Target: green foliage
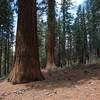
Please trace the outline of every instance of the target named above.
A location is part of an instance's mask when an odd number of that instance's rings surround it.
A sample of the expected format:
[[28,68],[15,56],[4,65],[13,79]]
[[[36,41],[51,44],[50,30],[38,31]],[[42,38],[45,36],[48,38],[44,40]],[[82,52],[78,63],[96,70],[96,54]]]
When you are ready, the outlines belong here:
[[60,45],[59,43],[60,47],[59,45],[60,49],[59,48],[60,52],[59,50],[60,54],[59,52],[60,56],[60,66],[66,66],[66,57],[67,55],[67,59],[68,61],[71,56],[67,54],[70,54],[68,52],[70,48],[70,51],[72,47],[71,43],[72,45],[72,40],[71,27],[71,23],[73,22],[71,22],[73,18],[72,17],[71,13],[69,11],[71,7],[71,1],[69,0],[62,0],[61,5],[62,3],[61,10],[62,15],[60,19],[62,20],[61,23],[61,28],[60,26],[61,30],[59,41]]
[[90,48],[89,43],[89,37],[88,37],[90,33],[89,30],[90,26],[89,28],[89,24],[87,18],[89,18],[89,14],[87,17],[87,13],[84,8],[83,6],[83,9],[80,5],[77,12],[77,19],[76,17],[74,26],[75,38],[75,45],[77,57],[79,61],[79,63],[86,63],[89,59],[89,46]]
[[[56,13],[55,15],[56,19],[55,26],[56,29],[55,34],[55,59],[56,65],[61,67],[73,64],[77,64],[78,63],[82,64],[86,63],[90,63],[90,61],[99,57],[100,57],[100,0],[86,0],[85,5],[86,6],[81,6],[80,4],[77,10],[76,18],[74,19],[70,11],[72,4],[70,0],[62,0],[61,4],[58,4],[62,6],[61,7],[60,12],[56,12],[58,11],[57,5],[58,5],[56,1],[55,7],[55,11],[51,13]],[[12,46],[14,41],[13,26],[14,28],[13,24],[14,20],[13,11],[15,8],[17,11],[17,2],[16,5],[14,0],[0,0],[0,53],[1,59],[0,57],[0,62],[4,70],[4,74],[5,73],[10,71],[5,69],[9,68],[11,61],[10,59],[12,55]],[[37,23],[39,42],[39,53],[41,66],[43,69],[46,64],[47,54],[47,35],[48,27],[47,22],[48,24],[47,13],[48,8],[47,4],[47,1],[45,0],[40,1],[42,2],[37,3],[37,12],[38,16],[37,19]],[[51,21],[55,19],[52,16]],[[12,3],[14,3],[13,7],[12,4]]]
[[[10,69],[9,66],[10,64],[11,50],[13,43],[14,39],[13,36],[14,38],[13,29],[14,25],[13,27],[13,20],[14,22],[13,18],[13,14],[12,5],[11,1],[7,0],[0,0],[0,69],[1,69],[0,71],[4,74],[8,73]],[[4,71],[3,72],[1,68],[3,68]]]
[[38,31],[39,45],[39,55],[41,66],[43,69],[45,67],[46,63],[46,47],[47,43],[46,45],[47,41],[47,37],[46,39],[47,35],[47,22],[44,21],[41,17],[42,16],[38,16],[37,25]]

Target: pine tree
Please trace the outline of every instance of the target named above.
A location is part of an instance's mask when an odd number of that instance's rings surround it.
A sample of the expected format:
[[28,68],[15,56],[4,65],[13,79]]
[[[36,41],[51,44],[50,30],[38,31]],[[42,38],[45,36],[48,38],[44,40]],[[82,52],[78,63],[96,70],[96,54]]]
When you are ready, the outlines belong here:
[[67,32],[69,31],[69,27],[70,27],[69,23],[70,23],[69,19],[70,13],[69,12],[71,5],[71,4],[70,0],[65,1],[67,0],[62,0],[62,8],[61,6],[62,14],[62,26],[63,24],[62,28],[63,30],[62,35],[61,39],[62,37],[61,42],[62,40],[61,45],[61,50],[62,48],[61,52],[62,50],[61,57],[62,66],[65,66],[66,64],[66,56],[69,56],[67,55],[66,54],[66,40],[67,40],[66,36],[71,33]]
[[100,46],[99,44],[100,40],[100,34],[99,36],[100,31],[98,30],[100,30],[99,23],[100,22],[99,19],[100,21],[99,15],[99,11],[100,11],[98,2],[99,4],[100,1],[99,0],[87,0],[86,2],[86,6],[87,20],[87,29],[89,37],[89,48],[90,54],[91,54],[90,57],[91,57],[92,54],[92,56],[98,56],[99,58],[99,54],[100,48],[99,49]]
[[86,22],[85,11],[83,7],[83,10],[81,6],[80,5],[77,12],[77,16],[75,20],[74,27],[74,37],[75,47],[76,51],[75,49],[77,57],[79,63],[84,64],[82,63],[86,63],[86,61],[88,58],[88,53],[87,48],[88,50],[87,37]]
[[92,8],[92,12],[93,18],[92,17],[93,21],[94,25],[93,23],[94,27],[93,25],[94,29],[95,27],[94,31],[96,35],[96,53],[97,57],[100,57],[100,43],[99,45],[100,41],[100,4],[99,6],[100,0],[93,0]]
[[37,21],[38,34],[39,40],[39,54],[40,64],[43,69],[46,65],[46,57],[47,59],[46,54],[46,48],[47,50],[46,45],[47,41],[46,43],[47,39],[47,22],[43,20],[43,18],[39,16],[39,17]]
[[0,66],[2,66],[0,67],[4,66],[3,69],[4,69],[4,73],[3,71],[3,70],[1,70],[1,68],[0,69],[3,73],[5,74],[3,75],[6,75],[9,71],[10,57],[10,52],[9,54],[10,50],[11,47],[10,44],[12,45],[11,40],[10,42],[11,38],[12,34],[13,36],[13,12],[11,2],[7,0],[1,0],[0,3],[0,56],[1,54],[0,58],[1,56],[0,61]]

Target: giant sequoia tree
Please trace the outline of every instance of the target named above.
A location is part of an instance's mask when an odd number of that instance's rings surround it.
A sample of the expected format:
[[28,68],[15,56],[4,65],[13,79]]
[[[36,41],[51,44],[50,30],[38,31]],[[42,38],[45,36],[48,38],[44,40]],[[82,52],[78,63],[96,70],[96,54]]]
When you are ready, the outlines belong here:
[[40,69],[39,58],[38,51],[37,34],[37,23],[36,16],[37,18],[36,13],[36,0],[18,0],[18,22],[16,38],[16,49],[14,61],[12,70],[9,76],[8,80],[12,82],[14,84],[29,82],[33,81],[40,80],[44,79],[41,73]]
[[55,67],[54,58],[54,44],[55,40],[54,42],[55,37],[54,39],[55,35],[54,36],[55,32],[55,0],[48,0],[48,41],[47,54],[47,64],[46,68],[49,69],[51,69]]

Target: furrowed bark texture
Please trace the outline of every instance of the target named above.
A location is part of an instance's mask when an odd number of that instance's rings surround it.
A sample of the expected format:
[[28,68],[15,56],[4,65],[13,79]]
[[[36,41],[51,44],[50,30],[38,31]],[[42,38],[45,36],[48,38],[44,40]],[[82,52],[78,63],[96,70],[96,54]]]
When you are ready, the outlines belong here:
[[55,35],[55,0],[48,0],[48,42],[47,55],[47,64],[46,68],[49,69],[55,68],[54,57],[54,51],[55,37],[54,39]]
[[40,67],[38,51],[38,47],[37,32],[37,22],[36,18],[37,20],[36,11],[36,0],[18,0],[18,9],[19,7],[18,12],[19,10],[18,15],[18,23],[17,27],[16,42],[16,49],[14,61],[13,67],[8,79],[10,81],[14,84],[30,82],[33,81],[42,80],[45,78],[42,75],[41,70],[40,72]]

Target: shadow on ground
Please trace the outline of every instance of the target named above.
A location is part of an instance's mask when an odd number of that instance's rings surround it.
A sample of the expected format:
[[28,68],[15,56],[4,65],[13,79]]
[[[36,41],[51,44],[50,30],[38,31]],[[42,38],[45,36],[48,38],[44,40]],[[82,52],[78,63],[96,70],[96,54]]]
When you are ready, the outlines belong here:
[[81,85],[87,82],[91,83],[90,80],[100,80],[100,64],[91,64],[89,65],[81,65],[75,66],[71,68],[67,68],[61,69],[61,68],[51,71],[49,71],[43,70],[43,73],[46,79],[45,81],[38,82],[34,82],[26,84],[25,85],[26,87],[30,87],[32,89],[41,90],[45,89],[52,90],[56,88],[66,88],[64,87],[70,88],[75,86],[76,85]]

